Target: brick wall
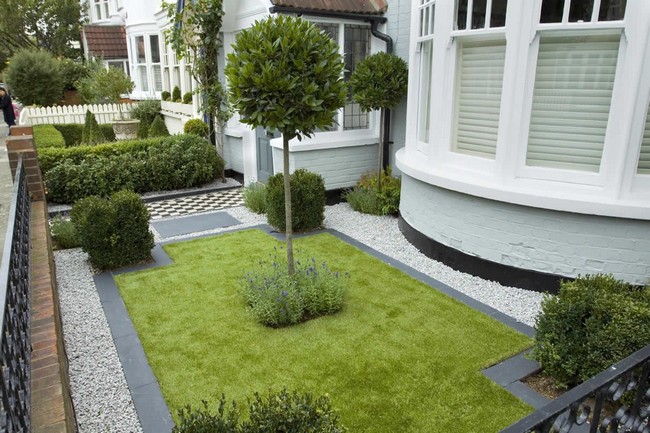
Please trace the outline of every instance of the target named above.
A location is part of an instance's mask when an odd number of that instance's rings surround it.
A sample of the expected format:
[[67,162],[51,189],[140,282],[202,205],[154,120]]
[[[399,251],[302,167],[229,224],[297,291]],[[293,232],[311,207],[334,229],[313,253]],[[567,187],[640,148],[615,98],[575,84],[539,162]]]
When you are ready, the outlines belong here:
[[22,156],[26,175],[27,175],[28,189],[31,197],[33,201],[41,201],[45,200],[45,192],[42,177],[38,163],[37,155],[32,135],[32,126],[15,126],[11,128],[11,135],[6,138],[5,142],[8,154],[9,162],[12,175],[15,179],[15,174],[19,158]]
[[[324,178],[326,190],[331,190],[354,186],[362,174],[376,169],[378,162],[377,144],[369,145],[293,152],[289,155],[291,171],[301,168],[320,174]],[[282,149],[273,148],[273,161],[275,174],[283,171]]]
[[521,268],[575,278],[578,274],[611,273],[618,278],[636,284],[646,284],[650,275],[650,222],[646,221],[578,214],[533,208],[479,198],[436,187],[404,175],[400,211],[405,221],[422,234],[454,249],[495,262]]

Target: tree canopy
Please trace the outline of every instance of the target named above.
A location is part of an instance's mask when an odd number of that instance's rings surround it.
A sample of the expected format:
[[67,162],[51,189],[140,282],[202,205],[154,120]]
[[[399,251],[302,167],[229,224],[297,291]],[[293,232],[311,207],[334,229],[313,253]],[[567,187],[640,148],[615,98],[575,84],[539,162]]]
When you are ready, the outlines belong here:
[[383,109],[389,109],[397,105],[406,94],[408,86],[408,68],[406,62],[396,55],[380,52],[367,57],[358,64],[350,79],[350,83],[354,101],[358,103],[363,111],[367,111]]

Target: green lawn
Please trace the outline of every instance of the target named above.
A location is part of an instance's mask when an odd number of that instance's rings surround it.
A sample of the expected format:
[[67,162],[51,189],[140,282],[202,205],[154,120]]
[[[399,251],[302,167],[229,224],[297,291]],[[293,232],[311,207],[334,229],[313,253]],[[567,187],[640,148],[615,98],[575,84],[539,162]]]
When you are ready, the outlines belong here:
[[531,346],[528,338],[442,294],[329,234],[320,234],[295,240],[295,248],[326,261],[332,269],[350,272],[349,288],[343,310],[335,315],[324,317],[288,328],[270,329],[258,324],[248,313],[235,288],[242,275],[281,243],[259,230],[249,230],[164,246],[175,263],[167,267],[120,275],[116,279],[128,310],[172,414],[188,403],[197,406],[203,398],[216,403],[221,393],[242,403],[255,392],[284,387],[329,395],[350,432],[484,433],[497,432],[533,410],[482,375],[481,369]]

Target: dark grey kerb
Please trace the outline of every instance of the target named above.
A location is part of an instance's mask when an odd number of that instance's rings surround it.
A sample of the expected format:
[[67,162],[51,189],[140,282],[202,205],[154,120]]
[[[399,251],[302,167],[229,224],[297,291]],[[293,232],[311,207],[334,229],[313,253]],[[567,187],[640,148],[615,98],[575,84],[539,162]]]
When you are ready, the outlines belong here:
[[158,220],[151,223],[154,228],[163,238],[167,238],[182,235],[200,232],[213,229],[234,226],[240,224],[239,221],[226,212],[211,213],[187,216],[166,220]]
[[[115,275],[163,266],[173,262],[159,244],[152,251],[153,262],[103,273],[94,277],[101,303],[109,325],[142,428],[144,433],[170,433],[173,427],[171,416],[156,379],[149,365],[145,354],[114,280]],[[534,329],[500,312],[461,293],[445,284],[426,275],[335,230],[328,229],[299,235],[301,237],[327,232],[396,268],[408,275],[436,289],[530,337],[534,336]],[[518,380],[539,369],[538,365],[526,359],[520,354],[484,371],[486,376],[498,383],[518,397],[537,408],[542,402],[542,397]],[[281,240],[285,237],[267,224],[252,227],[236,228],[215,234],[206,234],[188,239],[204,238],[244,230],[258,229]],[[203,214],[181,218],[186,227],[197,227],[196,222],[201,221]],[[184,240],[163,241],[163,244],[180,242]],[[514,373],[509,375],[508,370]]]

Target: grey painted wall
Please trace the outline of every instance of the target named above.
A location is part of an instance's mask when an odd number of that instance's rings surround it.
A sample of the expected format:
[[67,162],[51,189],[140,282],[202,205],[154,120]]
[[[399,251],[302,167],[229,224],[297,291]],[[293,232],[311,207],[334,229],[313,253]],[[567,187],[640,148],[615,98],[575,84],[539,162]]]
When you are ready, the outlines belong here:
[[588,215],[547,210],[494,201],[459,193],[434,186],[403,175],[400,211],[406,222],[423,234],[454,249],[492,261],[516,267],[575,278],[579,274],[612,273],[618,278],[636,284],[646,284],[650,275],[650,222],[646,221]]

